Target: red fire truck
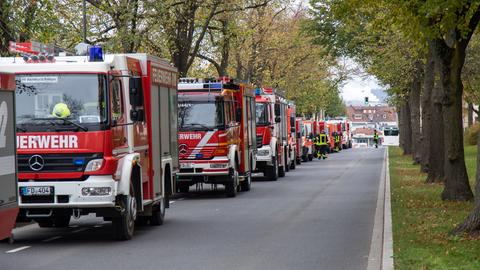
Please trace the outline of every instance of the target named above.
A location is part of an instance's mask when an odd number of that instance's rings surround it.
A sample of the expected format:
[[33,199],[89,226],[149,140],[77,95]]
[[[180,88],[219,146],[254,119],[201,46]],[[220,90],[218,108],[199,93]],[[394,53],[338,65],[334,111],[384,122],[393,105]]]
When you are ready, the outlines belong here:
[[15,105],[14,101],[15,77],[13,74],[1,73],[0,76],[0,240],[8,238],[12,241],[13,239],[11,232],[18,214],[17,187],[16,162],[15,157]]
[[258,147],[257,158],[257,171],[263,172],[265,177],[274,181],[281,177],[285,176],[285,172],[289,170],[288,142],[288,129],[287,114],[288,104],[286,100],[275,92],[272,88],[256,88],[256,105],[257,129],[256,131]]
[[91,47],[86,56],[55,57],[42,52],[21,58],[0,58],[0,71],[12,71],[16,73],[16,108],[20,211],[20,217],[34,220],[42,227],[68,227],[72,215],[76,218],[91,213],[112,221],[114,237],[120,240],[128,240],[133,236],[135,221],[161,226],[174,188],[173,178],[178,169],[177,140],[177,71],[165,60],[146,54],[119,54],[103,55],[100,47]]
[[199,183],[224,184],[227,196],[232,197],[236,196],[237,190],[248,191],[251,186],[251,174],[254,170],[256,146],[255,137],[255,97],[253,88],[245,84],[237,83],[233,80],[226,77],[216,79],[181,79],[178,86],[179,90],[179,131],[178,135],[179,139],[180,172],[178,173],[177,184],[179,192],[188,192],[190,186]]
[[296,146],[297,144],[296,153],[296,159],[297,165],[301,164],[302,160],[303,142],[303,132],[304,128],[303,119],[302,117],[296,117],[295,121],[296,131]]
[[289,168],[293,170],[296,168],[297,160],[297,144],[296,121],[296,106],[292,101],[288,101],[287,112],[287,139],[288,145],[287,160],[287,164],[286,168]]
[[304,127],[304,131],[302,147],[302,161],[306,162],[308,161],[312,161],[313,159],[314,150],[313,139],[316,135],[314,125],[314,121],[310,120],[304,120],[303,123]]

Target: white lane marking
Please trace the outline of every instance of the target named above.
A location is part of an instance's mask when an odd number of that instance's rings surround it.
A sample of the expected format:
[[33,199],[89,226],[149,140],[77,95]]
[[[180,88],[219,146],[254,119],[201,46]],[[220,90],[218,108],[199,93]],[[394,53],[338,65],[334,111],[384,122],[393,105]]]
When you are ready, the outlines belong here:
[[94,225],[95,228],[98,228],[103,227],[103,224],[97,224],[99,225]]
[[51,237],[44,240],[41,242],[49,242],[59,239],[64,238],[61,236],[53,236],[55,237]]
[[170,201],[170,203],[175,203],[177,201]]
[[21,247],[4,252],[6,253],[15,253],[29,248],[32,246],[24,246],[22,247]]
[[80,229],[78,229],[71,232],[73,233],[77,233],[88,230],[90,228],[82,228]]

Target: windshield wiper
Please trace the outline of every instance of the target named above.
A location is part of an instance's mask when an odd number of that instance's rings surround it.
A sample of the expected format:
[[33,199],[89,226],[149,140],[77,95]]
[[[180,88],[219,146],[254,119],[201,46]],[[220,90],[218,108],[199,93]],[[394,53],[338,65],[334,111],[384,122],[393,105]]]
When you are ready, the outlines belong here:
[[63,121],[64,124],[70,124],[84,131],[88,131],[88,128],[74,122],[65,118],[32,118],[32,120],[44,120],[51,121],[51,123],[55,124],[54,120],[59,120]]
[[206,129],[210,129],[211,128],[203,124],[197,123],[187,123],[189,124],[184,124],[183,127],[188,126],[199,126]]

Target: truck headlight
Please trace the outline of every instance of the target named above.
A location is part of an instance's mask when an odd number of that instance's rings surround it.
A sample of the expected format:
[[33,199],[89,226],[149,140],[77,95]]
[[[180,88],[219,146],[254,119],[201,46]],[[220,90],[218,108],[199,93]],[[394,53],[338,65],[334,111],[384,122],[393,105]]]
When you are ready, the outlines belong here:
[[228,167],[228,163],[211,163],[210,166],[210,168],[221,169],[226,168]]
[[86,164],[85,172],[91,172],[99,170],[103,165],[103,159],[95,159],[90,161],[89,161],[87,165]]
[[257,153],[258,156],[267,156],[271,153],[270,152],[268,149],[264,149],[262,150],[258,150]]
[[82,196],[106,196],[111,194],[111,187],[84,187],[86,188],[82,188]]

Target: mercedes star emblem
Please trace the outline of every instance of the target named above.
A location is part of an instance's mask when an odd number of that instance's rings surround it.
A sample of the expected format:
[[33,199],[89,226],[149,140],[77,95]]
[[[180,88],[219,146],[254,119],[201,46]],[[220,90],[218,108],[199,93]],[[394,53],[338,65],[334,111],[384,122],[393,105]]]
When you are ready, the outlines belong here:
[[183,144],[179,145],[179,153],[182,154],[186,154],[187,152],[188,146],[186,144]]
[[28,161],[30,169],[34,171],[39,171],[43,169],[44,165],[44,160],[42,156],[38,155],[34,155],[30,157]]

